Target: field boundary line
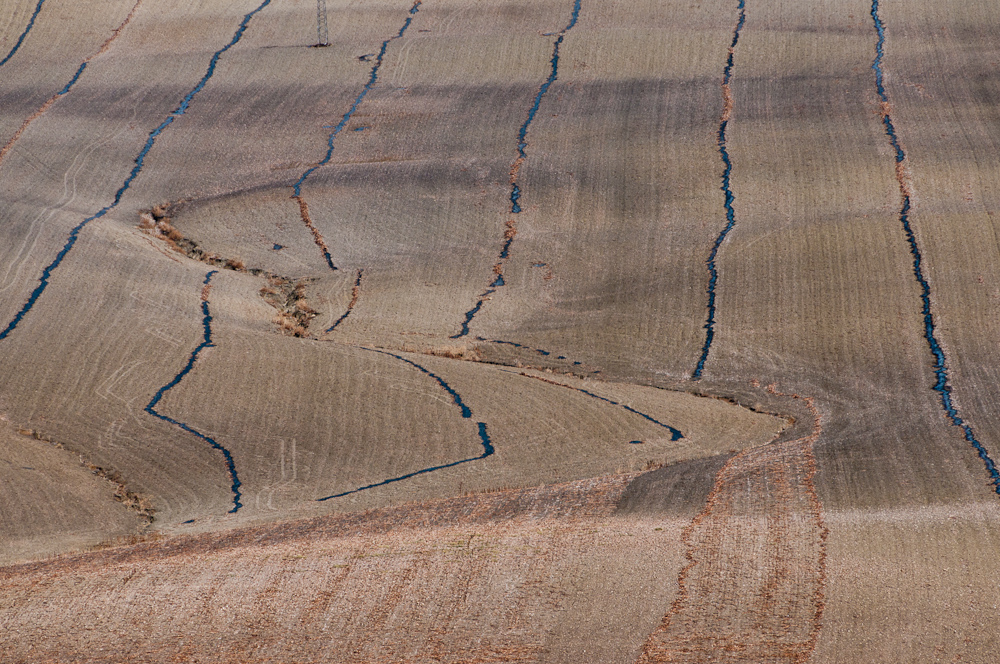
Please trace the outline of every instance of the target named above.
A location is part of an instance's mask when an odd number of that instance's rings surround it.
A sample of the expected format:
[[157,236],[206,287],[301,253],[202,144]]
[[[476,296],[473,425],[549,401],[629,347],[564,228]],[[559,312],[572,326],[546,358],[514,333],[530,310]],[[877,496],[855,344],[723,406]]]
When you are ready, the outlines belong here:
[[[825,607],[827,530],[813,480],[817,467],[813,447],[822,432],[822,417],[812,398],[778,392],[774,384],[766,387],[770,394],[802,401],[813,414],[812,431],[804,437],[785,443],[774,442],[733,455],[718,472],[704,508],[682,531],[686,562],[677,579],[678,592],[657,629],[648,636],[636,664],[651,664],[659,662],[702,662],[709,653],[728,652],[731,662],[787,661],[802,664],[807,662],[816,646]],[[782,612],[780,581],[787,578],[788,561],[781,561],[781,555],[810,549],[815,548],[814,585],[808,600],[812,605],[807,626]],[[730,566],[740,561],[740,549],[766,540],[772,547],[773,566],[758,557],[751,565],[755,575],[767,571],[771,581],[759,588],[757,594],[734,603],[718,588],[739,580],[697,577],[699,564],[712,572],[739,573]],[[807,513],[812,525],[805,534],[816,539],[808,546],[797,546],[793,539],[782,540],[784,528],[796,522],[796,505]],[[760,505],[745,503],[742,515],[732,513],[740,500],[751,501],[761,497],[751,492],[751,482],[768,495]],[[764,533],[753,539],[753,521],[764,522]],[[776,507],[767,511],[769,501]],[[749,536],[740,529],[741,521]]]

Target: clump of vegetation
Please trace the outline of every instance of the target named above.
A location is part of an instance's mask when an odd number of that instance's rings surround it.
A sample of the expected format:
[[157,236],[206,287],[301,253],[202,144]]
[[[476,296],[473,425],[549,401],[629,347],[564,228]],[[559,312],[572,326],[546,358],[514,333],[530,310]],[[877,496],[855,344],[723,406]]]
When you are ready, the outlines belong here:
[[426,354],[454,359],[458,359],[470,361],[482,361],[482,355],[477,348],[464,345],[447,345],[433,348],[423,351]]
[[[312,279],[301,279],[297,281],[257,268],[248,268],[242,259],[235,257],[226,258],[216,253],[205,251],[194,240],[184,237],[182,233],[172,225],[169,215],[171,204],[160,204],[140,213],[139,229],[163,241],[176,251],[190,258],[217,268],[247,273],[267,278],[267,285],[259,289],[260,296],[278,312],[271,320],[282,334],[299,337],[309,337],[309,324],[319,313],[306,302],[306,288]],[[203,294],[203,299],[207,298],[207,289]]]
[[271,275],[268,279],[268,284],[260,289],[259,293],[264,300],[278,311],[272,320],[282,334],[299,337],[307,337],[309,325],[318,312],[307,303],[306,296],[306,290],[310,279],[303,279],[295,282],[287,278]]

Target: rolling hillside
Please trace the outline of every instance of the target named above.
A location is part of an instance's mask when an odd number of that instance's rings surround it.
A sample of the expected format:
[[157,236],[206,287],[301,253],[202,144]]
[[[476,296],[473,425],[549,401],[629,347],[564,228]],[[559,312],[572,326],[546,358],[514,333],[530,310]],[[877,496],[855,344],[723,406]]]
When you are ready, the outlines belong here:
[[0,13],[0,481],[0,642],[15,662],[992,662],[1000,626],[993,598],[1000,534],[1000,418],[997,414],[1000,271],[997,237],[997,10],[988,2],[865,0],[822,2],[587,0],[328,0],[329,46],[316,46],[316,2],[303,0],[8,0]]

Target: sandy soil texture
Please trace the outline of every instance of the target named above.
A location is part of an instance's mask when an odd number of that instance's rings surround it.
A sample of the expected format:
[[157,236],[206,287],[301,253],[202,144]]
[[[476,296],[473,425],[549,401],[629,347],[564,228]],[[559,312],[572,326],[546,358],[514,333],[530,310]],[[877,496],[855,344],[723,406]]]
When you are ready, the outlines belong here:
[[313,0],[9,0],[0,11],[0,444],[0,650],[14,662],[711,662],[991,662],[1000,626],[989,580],[997,577],[999,461],[997,181],[997,12],[989,1],[812,0],[794,3],[753,0],[327,0],[329,45],[318,48]]

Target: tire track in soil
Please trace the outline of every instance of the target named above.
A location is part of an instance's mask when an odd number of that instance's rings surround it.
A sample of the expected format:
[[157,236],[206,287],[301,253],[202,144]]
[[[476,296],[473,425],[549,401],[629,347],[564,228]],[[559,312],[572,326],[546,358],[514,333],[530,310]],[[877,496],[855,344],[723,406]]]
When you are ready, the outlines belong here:
[[716,260],[720,247],[736,223],[734,203],[735,197],[731,189],[732,162],[727,147],[727,130],[733,108],[733,100],[730,83],[734,66],[734,57],[739,38],[746,19],[745,0],[738,0],[738,17],[729,49],[721,86],[723,101],[723,109],[717,136],[717,142],[724,168],[721,180],[721,189],[724,194],[726,217],[726,224],[715,241],[706,263],[709,274],[709,279],[706,291],[708,298],[706,324],[702,327],[707,331],[701,354],[691,378],[696,381],[701,378],[715,334],[716,290],[718,275]]
[[137,0],[121,24],[114,29],[110,37],[93,53],[83,60],[72,78],[61,90],[51,97],[34,113],[26,119],[4,146],[0,150],[0,164],[12,148],[14,144],[34,121],[40,117],[59,99],[69,93],[72,88],[80,78],[90,61],[106,52],[111,45],[130,22],[143,0]]
[[236,513],[242,506],[240,501],[241,495],[240,489],[241,483],[238,477],[233,457],[230,451],[215,440],[184,423],[158,412],[156,406],[168,392],[179,384],[182,380],[193,368],[202,350],[213,347],[211,323],[212,319],[209,306],[209,297],[212,277],[217,274],[218,270],[212,270],[206,274],[201,295],[201,306],[203,314],[203,340],[192,352],[186,364],[178,374],[168,383],[159,389],[144,409],[147,413],[176,426],[208,443],[212,448],[222,453],[232,483],[231,490],[233,494],[233,507],[228,513]]
[[529,374],[520,371],[518,375],[529,378],[535,379],[551,385],[558,386],[577,391],[590,397],[622,408],[634,414],[638,415],[655,424],[671,432],[671,440],[676,441],[684,438],[681,431],[627,405],[596,394],[585,389],[572,386],[542,377]]
[[899,217],[913,261],[913,274],[921,290],[922,313],[924,321],[924,335],[933,358],[933,369],[937,380],[931,388],[939,394],[943,410],[953,425],[961,430],[967,442],[971,444],[983,462],[995,492],[1000,495],[1000,472],[985,446],[977,439],[970,425],[964,421],[952,400],[950,378],[945,352],[937,338],[936,325],[931,306],[931,288],[923,270],[923,257],[909,218],[911,207],[911,183],[906,154],[891,118],[892,107],[884,83],[884,72],[881,64],[885,54],[885,27],[879,15],[879,0],[872,0],[871,14],[877,38],[874,59],[871,67],[875,76],[876,91],[879,99],[879,113],[887,136],[894,152],[896,177],[901,199]]
[[[488,433],[486,422],[476,422],[478,431],[479,441],[483,448],[483,454],[440,465],[426,468],[340,493],[316,499],[319,502],[342,497],[373,488],[405,480],[420,475],[429,473],[474,461],[484,459],[494,454],[495,450]],[[412,366],[432,378],[451,396],[454,403],[460,410],[463,418],[472,420],[472,411],[464,402],[459,394],[439,376],[422,366],[400,355],[379,349],[360,347],[360,349],[389,356],[406,363]]]
[[363,273],[363,269],[358,269],[355,283],[352,289],[352,297],[348,305],[346,310],[330,327],[325,330],[325,333],[330,333],[335,329],[350,315],[360,296],[360,291]]
[[[520,170],[527,158],[527,133],[539,109],[543,98],[558,76],[559,52],[566,35],[577,23],[581,9],[581,0],[574,0],[570,22],[559,33],[547,33],[543,36],[557,36],[554,42],[552,55],[550,59],[551,69],[549,76],[541,85],[528,112],[525,121],[518,130],[517,147],[518,155],[510,167],[510,181],[511,191],[509,198],[511,204],[510,215],[517,215],[521,213],[520,199],[522,194],[518,181]],[[473,308],[466,312],[465,319],[462,323],[460,332],[449,338],[455,339],[467,336],[470,331],[469,326],[484,304],[497,289],[505,285],[503,269],[509,258],[510,249],[517,233],[516,217],[512,216],[505,224],[504,241],[497,261],[493,267],[494,279],[486,290],[479,297]]]
[[401,38],[409,27],[422,4],[422,0],[416,0],[411,7],[402,26],[396,34],[383,41],[370,72],[369,78],[346,113],[328,136],[326,154],[321,160],[308,168],[291,187],[293,191],[292,199],[299,205],[300,217],[312,235],[316,244],[320,249],[329,268],[333,271],[337,271],[327,244],[311,217],[307,203],[302,195],[301,188],[311,174],[332,160],[335,139],[343,130],[366,96],[376,83],[389,43]]
[[76,243],[82,230],[90,223],[104,216],[119,205],[124,195],[141,172],[144,160],[160,135],[179,117],[185,114],[194,98],[205,86],[214,75],[217,64],[222,55],[240,41],[253,17],[270,4],[271,0],[264,0],[261,4],[244,16],[231,40],[222,48],[213,53],[206,72],[196,85],[182,99],[178,107],[167,116],[165,120],[152,131],[134,161],[134,167],[116,192],[112,203],[104,207],[72,228],[66,242],[53,261],[43,269],[42,275],[36,288],[31,292],[27,301],[8,324],[0,333],[0,341],[6,338],[17,326],[32,308],[47,287],[53,272],[57,269]]
[[16,53],[19,49],[34,25],[35,21],[41,10],[45,0],[39,0],[34,11],[29,20],[28,24],[20,35],[15,44],[5,57],[0,62],[0,67],[7,63]]
[[816,646],[825,604],[825,568],[827,531],[813,481],[817,468],[813,447],[822,430],[820,415],[811,398],[779,393],[772,384],[766,389],[773,394],[803,401],[813,413],[813,432],[804,438],[784,443],[773,443],[744,451],[732,457],[718,473],[704,509],[683,531],[687,563],[678,576],[678,594],[658,629],[648,637],[637,663],[724,661],[754,663],[806,663]]

